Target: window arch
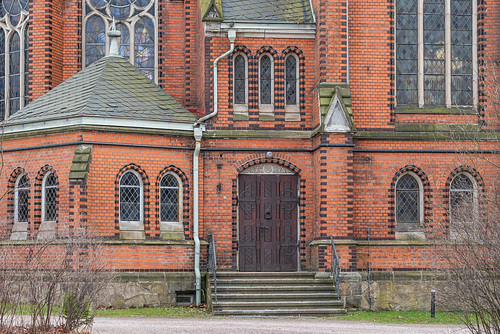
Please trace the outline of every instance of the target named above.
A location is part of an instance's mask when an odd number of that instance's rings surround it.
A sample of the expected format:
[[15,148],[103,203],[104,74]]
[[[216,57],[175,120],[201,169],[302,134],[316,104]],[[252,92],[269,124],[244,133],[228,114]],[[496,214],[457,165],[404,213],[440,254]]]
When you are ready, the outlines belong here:
[[119,51],[122,56],[127,59],[152,80],[157,81],[157,50],[158,46],[157,9],[157,0],[124,0],[120,1],[108,0],[84,0],[84,18],[83,22],[85,34],[84,43],[84,59],[83,63],[87,66],[106,55],[109,49],[109,40],[105,34],[110,28],[113,18],[119,21],[116,28],[121,31],[121,37],[119,43]]
[[21,108],[28,104],[29,98],[29,80],[28,76],[29,48],[29,31],[28,26],[29,0],[3,0],[0,9],[0,122],[16,112]]
[[17,179],[15,184],[14,199],[15,206],[14,217],[14,223],[21,222],[28,222],[29,208],[29,180],[27,174],[21,174]]
[[408,172],[403,174],[398,178],[395,189],[396,193],[396,205],[395,209],[396,217],[396,223],[422,223],[423,219],[423,188],[422,183],[419,177],[412,173]]
[[268,53],[263,53],[259,59],[259,110],[263,113],[272,113],[274,110],[274,64],[273,57]]
[[48,172],[44,177],[42,183],[42,222],[49,221],[56,221],[57,215],[57,178],[53,172]]
[[240,52],[236,53],[233,59],[233,107],[234,111],[239,112],[248,112],[248,58],[244,53]]
[[176,174],[172,173],[166,173],[162,178],[160,184],[160,222],[182,222],[182,183],[180,179]]
[[131,170],[126,172],[121,176],[119,184],[119,212],[120,222],[143,222],[143,185],[140,176],[134,171]]
[[300,94],[299,96],[300,82],[299,59],[297,55],[293,52],[289,52],[285,57],[285,104],[286,120],[300,120]]
[[450,184],[450,194],[449,198],[450,218],[451,222],[470,222],[474,220],[474,217],[477,211],[477,186],[473,177],[467,173],[460,173],[455,176]]

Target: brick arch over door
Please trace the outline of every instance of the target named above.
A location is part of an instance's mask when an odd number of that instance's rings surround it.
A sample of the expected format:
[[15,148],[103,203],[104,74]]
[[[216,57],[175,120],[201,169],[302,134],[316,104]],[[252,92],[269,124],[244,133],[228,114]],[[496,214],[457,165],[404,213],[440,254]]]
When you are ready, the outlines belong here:
[[115,236],[119,238],[120,232],[119,223],[120,211],[120,180],[123,174],[128,171],[132,170],[136,172],[140,175],[142,181],[143,191],[143,208],[144,226],[146,238],[151,237],[152,233],[154,233],[153,228],[155,227],[151,226],[149,211],[150,207],[150,186],[149,179],[144,169],[138,165],[131,163],[121,168],[117,174],[115,178]]
[[390,187],[388,191],[389,203],[389,214],[388,227],[390,231],[388,234],[395,235],[396,226],[395,205],[396,205],[395,190],[396,184],[401,175],[405,173],[410,172],[414,174],[419,178],[422,183],[423,187],[422,191],[423,195],[422,202],[423,200],[423,206],[424,228],[433,222],[432,211],[432,190],[430,182],[426,174],[419,167],[412,165],[408,165],[401,168],[396,172],[391,181]]
[[[31,199],[31,186],[30,188],[31,182],[29,176],[25,169],[21,167],[16,167],[11,173],[8,180],[7,185],[6,202],[7,200],[7,230],[6,232],[7,236],[11,234],[14,222],[15,210],[17,209],[15,206],[15,189],[17,180],[20,175],[26,175],[28,183],[28,201],[32,200]],[[28,217],[30,213],[30,208],[28,206]]]
[[155,234],[160,235],[160,229],[159,225],[160,217],[160,195],[159,191],[161,179],[167,174],[170,173],[176,174],[180,179],[182,183],[182,217],[182,222],[184,226],[184,233],[187,240],[190,233],[190,192],[189,181],[187,175],[179,168],[173,165],[164,168],[158,175],[156,179],[155,190]]

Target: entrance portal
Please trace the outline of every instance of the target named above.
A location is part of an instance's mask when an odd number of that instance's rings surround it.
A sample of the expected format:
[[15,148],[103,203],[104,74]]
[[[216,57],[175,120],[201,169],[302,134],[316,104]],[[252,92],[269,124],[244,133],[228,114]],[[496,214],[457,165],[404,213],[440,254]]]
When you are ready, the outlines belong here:
[[297,271],[297,230],[298,198],[297,193],[298,175],[284,175],[240,174],[239,180],[239,271]]

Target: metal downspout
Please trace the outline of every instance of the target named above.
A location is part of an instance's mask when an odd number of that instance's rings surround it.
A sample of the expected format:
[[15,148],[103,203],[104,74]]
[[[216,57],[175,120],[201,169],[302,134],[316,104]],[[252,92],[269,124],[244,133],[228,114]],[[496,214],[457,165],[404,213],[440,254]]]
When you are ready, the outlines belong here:
[[199,156],[201,145],[202,134],[201,123],[215,116],[218,111],[218,62],[222,59],[226,57],[234,51],[234,43],[236,36],[236,31],[233,29],[228,29],[228,37],[230,41],[230,50],[217,58],[214,62],[214,111],[208,115],[201,118],[194,124],[195,149],[193,157],[193,192],[194,196],[193,201],[193,236],[195,247],[194,269],[195,273],[196,306],[201,305],[201,284],[200,261],[200,250],[199,227]]

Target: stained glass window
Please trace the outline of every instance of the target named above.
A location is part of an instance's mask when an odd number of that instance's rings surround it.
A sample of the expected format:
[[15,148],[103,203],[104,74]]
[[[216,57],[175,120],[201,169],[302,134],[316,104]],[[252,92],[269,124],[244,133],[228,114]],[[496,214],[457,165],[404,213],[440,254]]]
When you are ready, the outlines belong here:
[[470,0],[451,0],[451,90],[451,99],[453,105],[468,105],[473,98],[472,93],[472,72],[472,5]]
[[420,189],[418,181],[411,174],[405,174],[398,179],[396,186],[396,221],[402,223],[416,223],[420,222]]
[[396,33],[396,40],[397,46],[396,61],[397,99],[398,105],[414,105],[418,103],[418,29],[417,6],[417,0],[397,0]]
[[16,214],[16,221],[21,222],[28,222],[29,204],[29,184],[28,180],[27,175],[23,175],[18,178],[16,185],[15,192]]
[[162,179],[160,185],[160,220],[166,222],[179,222],[179,208],[180,190],[179,183],[176,177],[170,174],[166,174]]
[[29,33],[28,24],[29,4],[29,0],[3,0],[0,5],[0,121],[13,114],[29,102],[29,75],[28,71],[29,57]]
[[[475,51],[472,47],[477,41],[474,34],[473,19],[473,10],[476,0],[396,0],[396,100],[398,105],[418,105],[422,107],[426,105],[461,106],[477,105],[477,85],[474,85],[474,78],[477,74],[477,64],[473,63]],[[446,10],[450,11],[449,19],[446,19]],[[418,8],[423,8],[419,13]]]
[[139,221],[141,217],[141,184],[137,175],[131,172],[126,172],[120,180],[119,192],[120,202],[120,221]]
[[57,216],[57,180],[54,174],[50,173],[45,179],[43,187],[44,197],[44,221],[55,221]]
[[11,115],[18,111],[20,107],[20,57],[21,53],[20,46],[20,38],[18,33],[14,33],[11,38],[10,42],[9,67],[9,95],[10,105],[9,109]]
[[453,180],[450,186],[450,206],[451,222],[468,222],[472,221],[473,216],[474,212],[474,186],[470,178],[464,174],[458,174]]
[[95,61],[101,58],[105,55],[105,27],[104,20],[99,16],[92,16],[87,20],[86,27],[86,33],[85,37],[86,43],[85,54],[86,58],[86,65],[89,65]]
[[247,66],[246,58],[240,54],[235,57],[234,62],[234,81],[233,85],[234,85],[233,89],[234,95],[234,104],[246,104],[246,98],[247,82],[246,78]]
[[296,105],[298,100],[297,97],[298,75],[298,69],[297,58],[291,54],[286,57],[285,64],[285,97],[287,105]]
[[154,75],[154,67],[155,63],[154,48],[155,40],[154,36],[155,32],[153,21],[146,17],[144,17],[136,22],[135,27],[135,66],[143,72],[149,78],[153,79]]
[[260,82],[260,104],[272,104],[272,63],[271,58],[268,54],[264,54],[260,59],[259,84]]
[[83,0],[85,4],[84,9],[85,21],[85,65],[87,66],[106,55],[109,49],[108,41],[105,34],[110,29],[113,18],[119,21],[116,27],[122,33],[119,42],[119,53],[133,64],[152,80],[156,78],[157,22],[156,5],[156,1],[152,0]]

